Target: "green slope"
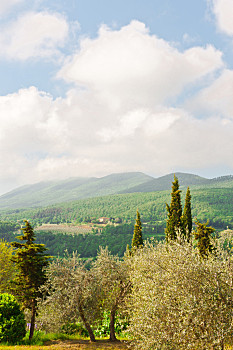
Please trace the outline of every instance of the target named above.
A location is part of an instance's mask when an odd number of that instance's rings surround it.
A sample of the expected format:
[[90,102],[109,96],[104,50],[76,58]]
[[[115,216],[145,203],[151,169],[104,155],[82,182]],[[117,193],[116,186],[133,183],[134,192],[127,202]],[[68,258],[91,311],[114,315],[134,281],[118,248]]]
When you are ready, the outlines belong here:
[[[190,188],[196,187],[200,187],[202,188],[207,187],[211,188],[212,187],[233,187],[233,175],[218,177],[219,178],[208,179],[197,175],[177,172],[175,174],[179,180],[180,188],[189,186]],[[171,184],[174,178],[174,173],[173,173],[154,179],[147,182],[130,188],[122,191],[121,193],[147,192],[160,191],[168,190],[171,188]]]
[[0,197],[0,208],[21,208],[45,206],[51,204],[75,200],[85,198],[100,196],[118,193],[123,190],[127,190],[134,186],[141,184],[150,180],[152,177],[139,172],[134,172],[130,173],[114,174],[99,178],[73,178],[61,181],[53,181],[24,186],[10,192]]
[[[143,222],[152,223],[165,223],[167,215],[166,206],[166,202],[170,204],[170,191],[161,191],[145,193],[136,193],[112,195],[79,200],[72,202],[62,203],[51,206],[38,209],[20,210],[5,210],[0,213],[1,220],[9,220],[14,221],[26,218],[34,224],[49,223],[74,222],[76,223],[89,221],[103,216],[116,218],[119,217],[128,222],[134,222],[137,208],[138,208]],[[233,226],[233,187],[229,188],[194,188],[191,190],[192,200],[192,208],[193,218],[197,218],[202,221],[210,220],[212,224],[218,227],[224,228]],[[184,204],[185,194],[186,190],[182,190],[182,200]]]

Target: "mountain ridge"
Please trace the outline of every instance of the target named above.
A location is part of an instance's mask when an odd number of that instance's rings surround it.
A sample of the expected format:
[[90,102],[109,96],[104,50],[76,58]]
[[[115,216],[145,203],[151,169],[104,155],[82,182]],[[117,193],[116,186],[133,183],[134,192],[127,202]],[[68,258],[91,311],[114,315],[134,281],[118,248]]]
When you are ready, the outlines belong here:
[[15,189],[0,196],[0,209],[30,208],[39,207],[88,198],[98,197],[107,195],[132,193],[139,192],[149,192],[170,190],[172,182],[174,178],[174,173],[178,178],[181,189],[188,186],[193,187],[233,187],[233,175],[222,176],[210,179],[199,176],[194,174],[179,172],[172,173],[156,178],[141,172],[128,172],[126,173],[116,173],[104,176],[99,178],[95,177],[78,177],[57,181],[40,182],[35,184],[22,186]]

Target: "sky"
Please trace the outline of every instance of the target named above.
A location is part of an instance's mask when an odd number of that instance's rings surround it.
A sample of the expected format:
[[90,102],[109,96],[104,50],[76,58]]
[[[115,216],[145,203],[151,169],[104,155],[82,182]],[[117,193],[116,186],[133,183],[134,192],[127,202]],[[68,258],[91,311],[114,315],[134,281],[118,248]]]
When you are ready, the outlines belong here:
[[139,171],[155,177],[178,171],[191,173],[210,178],[233,173],[233,0],[34,0],[1,0],[0,5],[0,195],[19,186],[36,182],[74,177],[99,177],[114,173]]

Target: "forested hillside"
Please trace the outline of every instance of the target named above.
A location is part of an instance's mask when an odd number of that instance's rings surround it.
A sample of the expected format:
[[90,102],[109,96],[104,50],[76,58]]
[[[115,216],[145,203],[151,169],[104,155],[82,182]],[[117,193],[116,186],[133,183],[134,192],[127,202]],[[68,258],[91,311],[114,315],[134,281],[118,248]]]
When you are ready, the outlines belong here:
[[92,178],[74,178],[58,181],[53,181],[37,183],[36,184],[23,186],[1,196],[0,197],[0,208],[21,208],[45,206],[57,203],[93,197],[115,194],[124,190],[128,190],[132,187],[142,184],[152,179],[150,176],[139,172],[132,172],[128,173],[113,174],[100,178],[90,177]]
[[[78,223],[96,221],[99,217],[120,218],[126,222],[130,222],[134,221],[136,210],[138,207],[143,222],[150,223],[156,223],[165,222],[166,218],[166,204],[169,200],[170,195],[170,191],[159,191],[157,192],[143,193],[121,194],[94,198],[59,204],[42,208],[27,209],[5,210],[0,212],[0,219],[14,222],[18,220],[28,219],[35,226],[45,223],[60,223],[69,222]],[[200,220],[209,220],[217,227],[224,228],[233,225],[233,213],[232,209],[233,195],[233,188],[199,188],[191,190],[192,200],[192,207],[193,217],[197,217]],[[185,190],[181,195],[184,202]]]
[[[174,175],[173,173],[158,178],[154,178],[145,174],[138,172],[131,172],[129,173],[123,173],[113,174],[99,178],[71,178],[66,180],[58,181],[43,182],[18,188],[10,192],[0,196],[0,209],[42,207],[55,204],[89,198],[99,197],[116,194],[135,193],[140,193],[170,190],[171,185]],[[192,174],[182,173],[175,173],[179,180],[180,185],[183,189],[188,186],[193,189],[202,188],[233,188],[233,179],[232,175],[209,179]]]
[[[123,194],[99,197],[60,204],[42,208],[24,210],[20,209],[4,211],[0,212],[0,218],[2,222],[0,226],[1,238],[8,240],[13,240],[15,232],[24,219],[29,220],[35,228],[37,226],[37,235],[39,242],[44,243],[50,248],[50,254],[63,254],[66,248],[69,252],[76,250],[84,257],[95,256],[100,245],[104,246],[108,245],[113,253],[123,255],[126,245],[131,243],[133,231],[133,226],[135,222],[136,210],[138,209],[140,213],[143,226],[143,234],[145,238],[154,236],[157,239],[164,237],[164,229],[166,224],[167,214],[166,205],[170,200],[170,190],[157,192]],[[233,197],[233,188],[211,188],[210,187],[191,189],[192,201],[192,211],[193,217],[203,222],[209,220],[210,224],[218,230],[229,228],[233,228],[233,213],[232,209]],[[63,233],[59,232],[40,231],[39,226],[44,223],[51,223],[55,224],[66,223],[72,223],[78,225],[86,223],[91,223],[96,226],[86,235],[80,234],[78,235],[70,234],[67,228],[67,236]],[[98,219],[101,217],[107,217],[111,223],[103,228],[101,235],[98,229]],[[184,204],[185,190],[184,188],[181,197]]]

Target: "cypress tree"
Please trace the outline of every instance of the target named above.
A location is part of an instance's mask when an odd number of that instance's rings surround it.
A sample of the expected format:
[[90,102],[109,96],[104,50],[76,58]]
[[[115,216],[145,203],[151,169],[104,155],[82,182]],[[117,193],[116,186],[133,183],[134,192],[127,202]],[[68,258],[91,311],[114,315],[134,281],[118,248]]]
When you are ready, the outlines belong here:
[[197,220],[195,223],[197,227],[195,231],[194,232],[195,239],[197,240],[197,247],[199,251],[200,255],[203,259],[207,259],[209,255],[214,253],[215,249],[212,243],[211,242],[212,238],[212,234],[215,230],[212,226],[207,226],[209,222],[205,223],[201,223]]
[[189,186],[187,189],[186,195],[185,202],[182,219],[183,221],[184,233],[188,242],[190,242],[192,230],[192,222],[191,203],[191,196]]
[[139,211],[137,209],[136,222],[134,228],[134,232],[132,242],[132,248],[138,248],[143,246],[142,229],[142,225],[141,223]]
[[17,238],[25,243],[13,242],[10,244],[16,249],[12,261],[16,263],[18,271],[14,280],[13,291],[22,303],[24,308],[31,310],[31,323],[30,330],[29,339],[32,339],[34,331],[35,325],[35,318],[37,310],[37,298],[41,296],[40,287],[46,280],[44,268],[48,265],[48,261],[49,257],[45,255],[45,251],[47,250],[43,244],[38,244],[34,243],[35,239],[35,235],[33,229],[27,220],[25,220],[25,225],[22,229],[23,234]]
[[180,195],[181,191],[179,189],[179,183],[177,178],[174,174],[174,180],[172,183],[171,202],[170,206],[166,203],[167,210],[168,212],[168,216],[167,223],[165,231],[166,237],[167,242],[173,241],[177,239],[177,237],[178,233],[181,237],[185,234],[184,233],[182,218],[182,212],[181,197]]

